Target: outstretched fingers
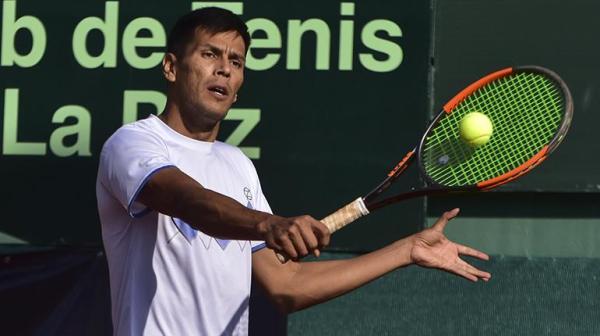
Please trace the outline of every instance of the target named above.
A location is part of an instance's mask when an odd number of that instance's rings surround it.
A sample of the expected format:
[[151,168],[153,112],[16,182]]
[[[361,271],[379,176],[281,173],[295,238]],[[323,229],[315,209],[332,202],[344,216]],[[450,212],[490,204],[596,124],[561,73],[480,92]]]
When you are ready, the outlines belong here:
[[456,243],[455,244],[456,246],[459,254],[474,257],[483,260],[489,260],[489,256],[486,254],[482,252],[472,248]]
[[477,282],[478,281],[478,277],[470,273],[463,269],[454,269],[456,270],[452,270],[452,272],[469,280],[473,282]]
[[470,264],[459,258],[456,264],[457,269],[461,270],[465,274],[467,275],[466,278],[473,281],[478,281],[476,280],[481,279],[488,282],[491,277],[491,273],[480,270]]

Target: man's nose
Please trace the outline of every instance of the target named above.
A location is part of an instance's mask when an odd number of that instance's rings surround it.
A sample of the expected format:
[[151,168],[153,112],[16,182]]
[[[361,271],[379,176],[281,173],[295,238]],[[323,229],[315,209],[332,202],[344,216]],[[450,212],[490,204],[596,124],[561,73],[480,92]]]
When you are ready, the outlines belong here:
[[230,61],[223,59],[218,65],[216,70],[216,74],[220,76],[223,76],[228,78],[230,77],[231,69],[229,62]]

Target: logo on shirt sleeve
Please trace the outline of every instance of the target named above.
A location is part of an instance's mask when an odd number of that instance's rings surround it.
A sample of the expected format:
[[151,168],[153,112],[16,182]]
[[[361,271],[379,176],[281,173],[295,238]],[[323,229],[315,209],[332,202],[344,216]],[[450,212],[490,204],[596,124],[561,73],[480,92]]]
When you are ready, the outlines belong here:
[[248,201],[251,201],[253,199],[251,191],[248,187],[244,187],[243,190],[244,195]]
[[251,202],[253,198],[251,191],[248,187],[244,187],[243,190],[244,195],[248,202],[247,203],[246,207],[250,209],[254,209],[254,208]]

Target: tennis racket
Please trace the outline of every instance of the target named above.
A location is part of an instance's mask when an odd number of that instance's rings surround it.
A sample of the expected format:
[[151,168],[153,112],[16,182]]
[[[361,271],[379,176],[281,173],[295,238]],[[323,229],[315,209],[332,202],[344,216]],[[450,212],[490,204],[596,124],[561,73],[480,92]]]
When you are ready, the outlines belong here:
[[[406,199],[428,195],[489,190],[507,183],[526,174],[546,159],[563,140],[570,126],[573,113],[573,102],[568,87],[558,75],[547,69],[537,66],[519,66],[496,71],[474,82],[448,101],[430,124],[415,148],[407,153],[389,172],[384,180],[375,188],[364,196],[358,198],[322,220],[331,233],[378,209]],[[485,114],[493,123],[493,133],[488,142],[479,148],[474,148],[466,144],[459,135],[459,122],[467,113],[478,112]],[[415,161],[424,184],[422,187],[382,199],[380,195]],[[287,259],[278,253],[278,258],[283,262]]]

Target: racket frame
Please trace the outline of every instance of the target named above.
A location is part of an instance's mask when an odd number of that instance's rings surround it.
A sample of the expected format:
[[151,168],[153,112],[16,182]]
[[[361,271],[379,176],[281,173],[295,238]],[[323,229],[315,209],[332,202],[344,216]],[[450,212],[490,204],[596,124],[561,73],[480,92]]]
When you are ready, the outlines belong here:
[[[373,211],[393,203],[412,198],[429,195],[477,191],[477,190],[486,191],[507,183],[527,173],[546,159],[558,146],[563,140],[571,124],[573,113],[573,101],[570,91],[565,83],[556,73],[543,67],[532,65],[505,68],[489,74],[469,85],[446,103],[443,108],[429,124],[415,149],[411,151],[388,173],[388,177],[362,198],[367,209]],[[451,114],[455,107],[471,94],[482,87],[498,79],[522,72],[539,73],[553,81],[562,93],[563,113],[561,124],[551,141],[534,156],[518,167],[498,177],[472,185],[462,186],[447,186],[439,184],[432,180],[425,171],[422,155],[422,149],[427,138],[438,123],[445,117]],[[419,189],[414,188],[410,191],[376,201],[375,199],[395,181],[416,158],[419,174],[425,185]]]
[[[511,181],[525,174],[544,161],[547,156],[552,153],[563,140],[571,124],[573,113],[573,101],[570,91],[562,79],[555,73],[547,69],[537,66],[529,65],[502,69],[486,76],[473,83],[452,98],[443,108],[428,126],[426,131],[420,140],[416,148],[408,152],[402,160],[389,172],[387,177],[375,188],[364,196],[358,198],[321,220],[332,233],[363,216],[367,215],[371,212],[390,204],[412,198],[428,195],[455,193],[461,193],[480,190],[486,191]],[[446,186],[436,183],[426,174],[422,157],[422,149],[428,136],[441,119],[450,114],[455,107],[474,91],[495,80],[518,72],[539,72],[555,82],[560,88],[563,95],[564,112],[562,121],[553,139],[536,154],[522,165],[498,177],[472,185],[464,186]],[[379,201],[374,200],[383,192],[398,178],[416,158],[419,174],[424,181],[425,186],[419,189],[412,188],[411,191],[385,198]],[[275,253],[280,262],[284,263],[289,259],[278,252]]]

